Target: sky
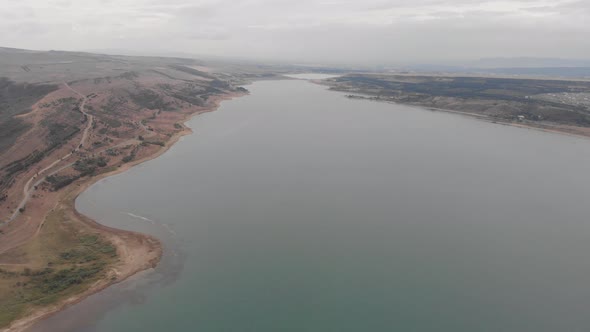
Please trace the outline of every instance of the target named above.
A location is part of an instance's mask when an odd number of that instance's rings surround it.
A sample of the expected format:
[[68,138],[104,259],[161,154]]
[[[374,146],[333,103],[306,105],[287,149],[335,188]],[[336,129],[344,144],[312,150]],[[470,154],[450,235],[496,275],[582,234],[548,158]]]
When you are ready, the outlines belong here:
[[125,50],[152,54],[181,53],[322,64],[365,64],[440,63],[492,57],[540,57],[590,59],[590,0],[515,0],[511,1],[479,0],[220,0],[0,0],[0,46],[31,49],[88,50]]

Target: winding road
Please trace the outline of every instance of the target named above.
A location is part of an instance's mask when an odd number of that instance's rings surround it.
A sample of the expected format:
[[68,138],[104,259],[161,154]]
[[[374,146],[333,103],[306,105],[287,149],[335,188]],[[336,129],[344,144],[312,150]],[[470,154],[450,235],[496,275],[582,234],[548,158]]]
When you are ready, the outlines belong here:
[[67,83],[64,83],[66,87],[83,98],[82,102],[80,106],[80,111],[87,119],[88,124],[85,129],[82,136],[80,143],[74,150],[70,155],[73,153],[78,151],[84,144],[87,138],[89,130],[90,130],[93,124],[94,118],[92,115],[88,114],[85,110],[85,105],[88,99],[85,95],[74,89]]
[[[73,163],[69,164],[50,174],[44,176],[43,173],[52,168],[62,161],[68,158],[72,155],[80,150],[80,148],[84,146],[89,132],[93,125],[94,117],[85,111],[85,105],[87,101],[87,97],[83,94],[73,88],[67,83],[63,84],[69,89],[81,97],[82,97],[82,102],[79,107],[80,111],[87,119],[87,125],[83,132],[80,142],[74,150],[63,156],[35,174],[27,181],[23,189],[23,198],[22,200],[9,219],[5,221],[7,223],[12,222],[19,214],[29,200],[35,187],[44,181],[46,176],[52,175],[65,168],[73,165]],[[31,183],[37,178],[40,178],[32,186]]]

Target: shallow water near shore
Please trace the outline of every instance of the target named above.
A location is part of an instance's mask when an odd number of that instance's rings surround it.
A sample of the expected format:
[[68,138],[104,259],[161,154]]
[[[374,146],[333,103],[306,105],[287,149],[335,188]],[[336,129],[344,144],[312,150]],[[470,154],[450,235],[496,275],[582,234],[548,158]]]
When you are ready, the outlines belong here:
[[161,264],[154,270],[110,288],[40,323],[34,331],[425,331],[573,331],[590,329],[590,216],[589,192],[590,140],[488,123],[460,116],[398,105],[347,99],[344,95],[302,80],[260,81],[248,87],[252,95],[224,102],[218,111],[193,118],[189,123],[195,134],[185,137],[162,156],[125,172],[98,182],[79,197],[76,204],[80,211],[108,226],[151,233],[163,240],[165,253]]

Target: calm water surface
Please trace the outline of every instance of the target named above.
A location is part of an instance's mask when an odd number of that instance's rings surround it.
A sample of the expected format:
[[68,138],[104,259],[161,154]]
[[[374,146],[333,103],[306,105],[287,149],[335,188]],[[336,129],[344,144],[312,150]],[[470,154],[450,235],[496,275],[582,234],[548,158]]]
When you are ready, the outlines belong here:
[[303,80],[258,82],[250,86],[251,95],[223,103],[219,111],[194,118],[189,124],[195,131],[161,157],[94,185],[77,200],[79,210],[110,226],[149,232],[164,240],[166,255],[157,269],[96,295],[40,324],[37,331],[215,331],[307,331],[586,331],[590,329],[590,141],[482,122],[455,115],[434,112],[403,106],[350,99]]

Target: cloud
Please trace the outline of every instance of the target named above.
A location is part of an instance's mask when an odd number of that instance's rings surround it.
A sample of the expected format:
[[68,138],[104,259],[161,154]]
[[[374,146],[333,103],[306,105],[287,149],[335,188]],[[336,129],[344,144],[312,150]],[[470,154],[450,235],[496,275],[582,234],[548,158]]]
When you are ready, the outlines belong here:
[[476,0],[260,0],[88,0],[82,1],[60,0],[4,0],[0,10],[0,28],[11,33],[0,35],[0,43],[7,46],[40,49],[90,49],[113,48],[152,52],[164,46],[172,52],[233,55],[241,57],[278,58],[292,61],[378,63],[447,60],[495,56],[535,56],[589,58],[590,46],[584,39],[590,32],[590,3],[585,0]]

